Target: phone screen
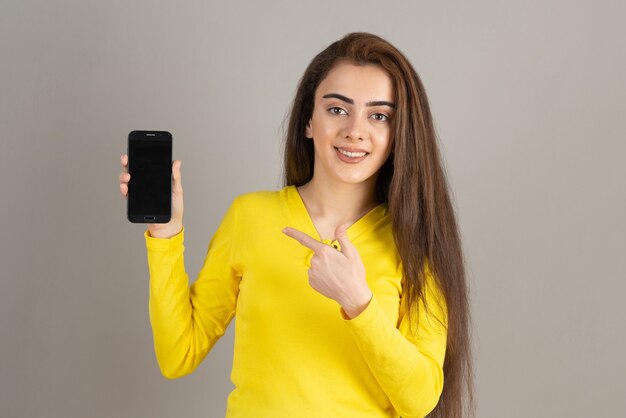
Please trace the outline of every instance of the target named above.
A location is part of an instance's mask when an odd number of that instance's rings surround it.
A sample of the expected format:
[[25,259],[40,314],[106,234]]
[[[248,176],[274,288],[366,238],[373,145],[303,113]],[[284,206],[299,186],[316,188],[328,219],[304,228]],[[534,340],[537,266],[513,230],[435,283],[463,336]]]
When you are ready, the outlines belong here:
[[161,131],[134,131],[129,134],[128,143],[128,170],[131,176],[128,186],[128,221],[139,223],[168,223],[171,216],[171,181],[172,159],[172,136],[169,132]]

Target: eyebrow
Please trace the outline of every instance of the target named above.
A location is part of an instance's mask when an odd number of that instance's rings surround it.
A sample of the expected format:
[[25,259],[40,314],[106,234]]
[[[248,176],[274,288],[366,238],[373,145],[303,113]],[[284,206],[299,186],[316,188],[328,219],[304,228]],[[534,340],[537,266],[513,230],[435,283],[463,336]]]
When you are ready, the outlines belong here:
[[[340,94],[334,93],[331,93],[324,95],[323,98],[335,98],[343,101],[349,104],[354,104],[354,100]],[[380,101],[371,101],[366,103],[366,106],[387,106],[395,109],[395,104],[391,102],[382,100],[378,100]]]

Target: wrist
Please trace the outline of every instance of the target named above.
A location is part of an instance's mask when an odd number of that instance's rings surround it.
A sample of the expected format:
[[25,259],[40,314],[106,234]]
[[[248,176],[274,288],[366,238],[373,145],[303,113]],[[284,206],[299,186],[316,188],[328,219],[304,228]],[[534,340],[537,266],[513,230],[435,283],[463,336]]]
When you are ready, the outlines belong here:
[[179,234],[183,229],[183,225],[179,225],[173,226],[171,225],[166,227],[161,227],[157,226],[157,227],[152,226],[148,228],[149,235],[154,238],[163,239],[169,239]]
[[368,307],[373,295],[373,294],[369,288],[362,295],[355,299],[341,304],[341,307],[345,313],[348,319],[353,319],[359,315]]

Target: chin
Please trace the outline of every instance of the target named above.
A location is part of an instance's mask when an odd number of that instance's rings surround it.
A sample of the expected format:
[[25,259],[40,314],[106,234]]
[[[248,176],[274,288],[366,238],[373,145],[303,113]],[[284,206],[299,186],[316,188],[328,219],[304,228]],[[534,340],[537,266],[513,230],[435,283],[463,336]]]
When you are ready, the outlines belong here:
[[365,175],[359,174],[361,175],[343,176],[337,176],[337,179],[344,183],[357,185],[355,184],[361,184],[371,180],[372,179],[372,175]]

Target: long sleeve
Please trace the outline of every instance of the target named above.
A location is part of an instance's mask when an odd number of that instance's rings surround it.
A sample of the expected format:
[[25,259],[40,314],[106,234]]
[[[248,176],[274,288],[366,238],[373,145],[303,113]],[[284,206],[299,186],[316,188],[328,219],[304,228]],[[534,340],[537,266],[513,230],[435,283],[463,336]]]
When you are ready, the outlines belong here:
[[[146,238],[150,271],[150,312],[156,357],[164,377],[175,378],[191,373],[204,358],[237,313],[231,378],[234,388],[228,399],[226,417],[258,417],[303,416],[312,418],[339,417],[404,418],[423,417],[436,405],[443,386],[442,368],[446,345],[446,308],[432,288],[427,286],[426,301],[429,309],[419,306],[419,322],[413,321],[411,331],[406,313],[402,309],[401,265],[393,240],[391,224],[385,205],[377,207],[352,225],[347,232],[363,258],[370,287],[375,295],[366,309],[353,320],[342,319],[336,302],[319,294],[308,284],[307,250],[281,232],[286,225],[291,225],[309,234],[315,234],[315,228],[294,185],[277,192],[264,191],[245,194],[235,199],[211,241],[204,263],[196,281],[190,287],[183,259],[184,232],[170,239]],[[435,318],[443,318],[441,325]]]
[[145,234],[150,278],[149,314],[153,332],[155,353],[163,376],[171,379],[184,376],[194,371],[224,332],[235,314],[235,310],[241,274],[238,269],[235,244],[236,209],[234,203],[226,214],[210,243],[204,263],[196,281],[189,288],[189,280],[184,263],[184,231],[169,239],[152,238],[146,230]]
[[443,365],[445,354],[447,335],[447,314],[444,299],[435,286],[431,276],[427,273],[426,290],[426,302],[428,309],[420,302],[418,311],[419,317],[418,325],[414,323],[410,329],[408,315],[401,315],[399,326],[390,321],[374,296],[365,310],[358,316],[350,320],[344,317],[361,353],[377,381],[398,413],[405,418],[426,416],[436,406],[443,388]]

